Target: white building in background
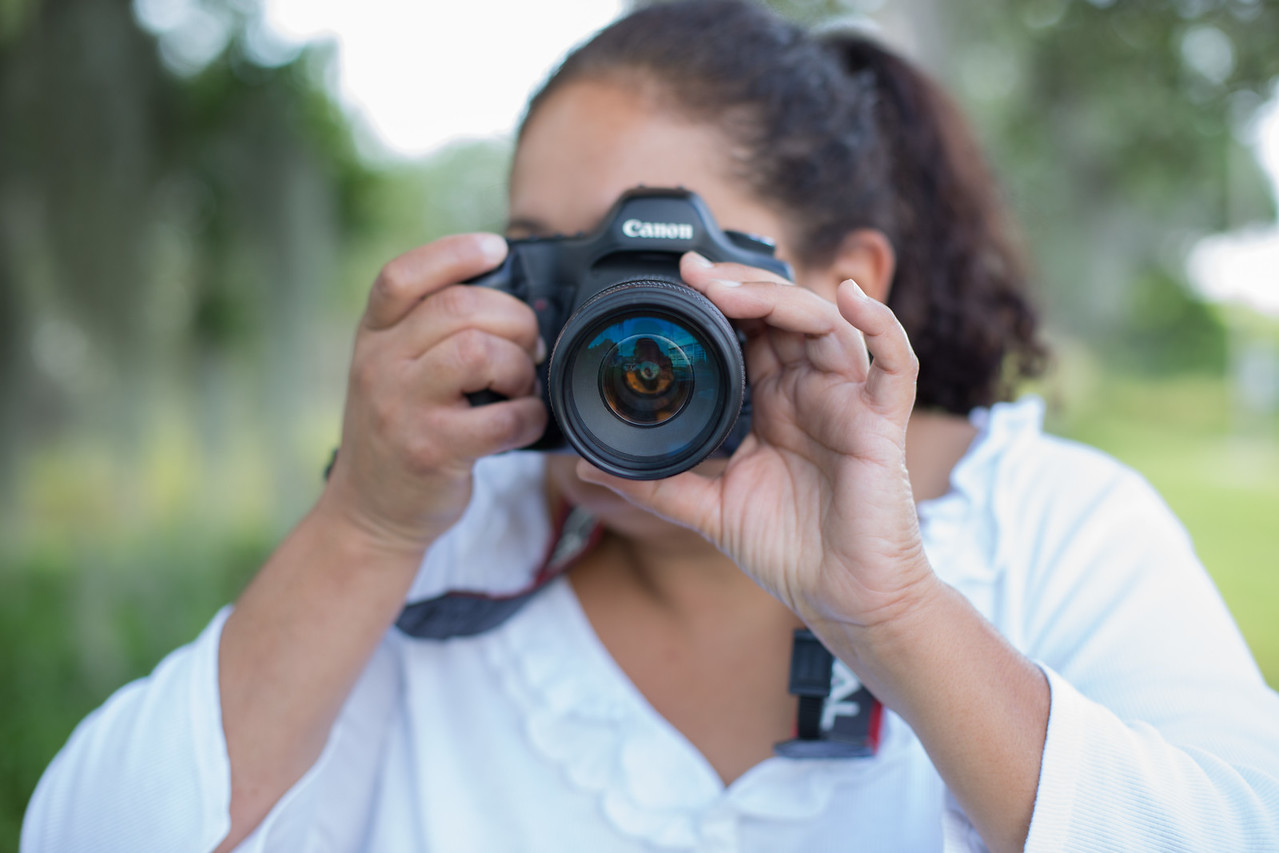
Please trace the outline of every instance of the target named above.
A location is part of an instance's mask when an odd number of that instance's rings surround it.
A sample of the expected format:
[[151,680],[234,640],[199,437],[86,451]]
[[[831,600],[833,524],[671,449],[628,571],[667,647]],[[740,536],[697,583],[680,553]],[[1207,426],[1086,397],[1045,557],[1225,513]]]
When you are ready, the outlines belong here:
[[[1193,248],[1187,260],[1187,272],[1192,283],[1201,295],[1212,302],[1240,304],[1279,321],[1279,225],[1278,221],[1267,225],[1255,225],[1205,238]],[[1236,323],[1231,326],[1230,367],[1237,413],[1243,418],[1279,412],[1279,346],[1272,335],[1259,334]],[[1257,157],[1270,178],[1273,196],[1279,203],[1279,94],[1278,90],[1275,96],[1259,114],[1251,130],[1251,142]]]

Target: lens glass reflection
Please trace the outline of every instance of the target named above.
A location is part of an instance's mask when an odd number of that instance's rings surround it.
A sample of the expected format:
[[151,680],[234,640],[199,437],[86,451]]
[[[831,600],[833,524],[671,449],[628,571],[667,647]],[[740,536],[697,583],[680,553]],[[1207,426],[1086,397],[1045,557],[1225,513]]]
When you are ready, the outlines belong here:
[[704,370],[707,358],[702,342],[681,325],[660,317],[642,316],[623,319],[608,326],[588,344],[588,351],[599,356],[599,386],[602,399],[613,414],[631,424],[649,426],[665,423],[681,411],[692,396],[699,367]]

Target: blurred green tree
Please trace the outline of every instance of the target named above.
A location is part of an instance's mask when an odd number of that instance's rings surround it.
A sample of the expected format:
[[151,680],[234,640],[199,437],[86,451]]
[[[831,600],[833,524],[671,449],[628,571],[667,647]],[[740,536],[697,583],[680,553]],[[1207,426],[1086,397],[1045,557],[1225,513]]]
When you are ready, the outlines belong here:
[[[982,128],[1030,238],[1042,275],[1045,300],[1066,331],[1123,358],[1151,341],[1133,331],[1160,331],[1169,337],[1218,338],[1204,345],[1200,367],[1219,367],[1223,335],[1217,318],[1202,311],[1158,311],[1158,304],[1180,305],[1191,300],[1184,267],[1185,254],[1199,236],[1274,217],[1274,203],[1259,165],[1243,141],[1247,124],[1275,90],[1279,65],[1272,34],[1279,30],[1279,5],[1257,0],[1181,0],[1174,2],[1091,0],[1009,0],[978,5],[932,4],[952,42],[937,71],[958,84],[960,95]],[[1140,359],[1149,367],[1190,368],[1184,357],[1165,362],[1153,353]]]
[[220,375],[240,370],[244,353],[259,353],[258,395],[269,423],[298,403],[301,335],[336,285],[336,258],[357,235],[381,177],[358,157],[349,127],[321,83],[327,53],[313,48],[270,64],[254,54],[257,13],[254,3],[202,0],[198,9],[219,21],[225,40],[205,62],[178,68],[154,35],[140,27],[128,0],[5,0],[0,24],[0,396],[23,404],[0,406],[0,490],[11,484],[16,449],[93,414],[93,428],[125,451],[143,439],[149,401],[158,387],[197,387],[211,436],[218,434]]
[[[79,718],[122,683],[149,670],[164,652],[187,640],[256,568],[273,539],[273,528],[315,489],[321,457],[297,464],[310,489],[289,481],[288,454],[315,372],[331,373],[339,389],[344,372],[312,364],[316,350],[346,352],[323,339],[332,325],[319,322],[327,303],[339,303],[351,325],[341,285],[349,248],[369,241],[391,178],[358,155],[350,126],[323,85],[330,54],[323,46],[272,55],[261,44],[259,12],[251,0],[200,0],[175,6],[199,13],[204,42],[173,45],[138,23],[139,4],[122,0],[0,0],[0,602],[0,850],[15,849],[20,818],[39,774]],[[265,516],[235,527],[171,481],[228,469],[226,494],[256,498],[247,514]],[[204,464],[167,457],[162,465],[140,465],[173,413],[202,430],[197,438],[179,434],[175,452],[197,451]],[[244,479],[244,420],[266,434],[267,451],[247,454],[250,466],[266,455],[274,469],[256,480]],[[252,494],[263,483],[286,501]]]

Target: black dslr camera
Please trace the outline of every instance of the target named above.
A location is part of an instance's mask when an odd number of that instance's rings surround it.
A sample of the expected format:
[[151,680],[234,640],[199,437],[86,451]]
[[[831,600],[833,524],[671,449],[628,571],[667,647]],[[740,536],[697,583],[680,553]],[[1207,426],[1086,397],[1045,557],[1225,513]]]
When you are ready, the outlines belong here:
[[[467,282],[511,293],[532,307],[551,352],[541,375],[544,399],[553,417],[544,436],[528,448],[538,450],[571,448],[600,469],[633,480],[665,478],[689,469],[719,449],[730,454],[749,433],[749,403],[741,344],[737,332],[711,301],[681,281],[678,270],[679,256],[693,249],[714,262],[735,261],[791,277],[789,266],[773,256],[773,243],[756,236],[719,229],[702,199],[688,190],[637,188],[624,193],[593,234],[511,240],[509,256],[499,268]],[[499,399],[490,391],[471,396],[476,405]]]

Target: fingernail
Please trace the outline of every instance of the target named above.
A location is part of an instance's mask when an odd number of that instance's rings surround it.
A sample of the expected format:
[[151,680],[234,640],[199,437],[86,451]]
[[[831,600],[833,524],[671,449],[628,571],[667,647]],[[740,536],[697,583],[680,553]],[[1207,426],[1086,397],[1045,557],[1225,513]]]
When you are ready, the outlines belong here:
[[713,279],[711,283],[717,283],[726,287],[736,288],[741,286],[742,282],[733,280],[721,279]]
[[688,251],[686,255],[694,267],[702,269],[709,269],[714,265],[711,261],[699,253],[694,251]]
[[542,364],[546,359],[548,354],[546,342],[541,336],[539,336],[536,343],[534,358],[535,364]]
[[479,234],[479,239],[480,249],[485,258],[495,263],[503,259],[507,251],[507,244],[505,239],[495,234],[487,233]]
[[859,285],[853,279],[848,279],[847,282],[852,285],[852,289],[855,296],[861,299],[867,299],[869,298]]

